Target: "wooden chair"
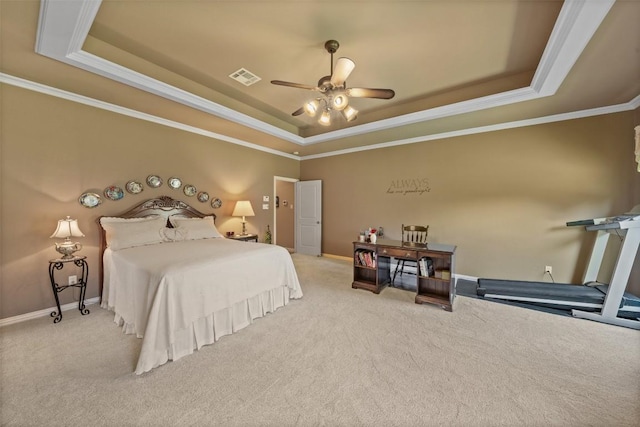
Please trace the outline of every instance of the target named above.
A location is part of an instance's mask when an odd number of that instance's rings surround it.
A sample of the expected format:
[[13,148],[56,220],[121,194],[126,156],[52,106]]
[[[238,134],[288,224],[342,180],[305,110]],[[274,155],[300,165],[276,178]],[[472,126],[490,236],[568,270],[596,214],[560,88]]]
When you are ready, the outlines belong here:
[[[427,243],[428,232],[429,226],[407,225],[402,224],[402,247],[426,247]],[[391,283],[394,284],[397,273],[400,271],[400,276],[402,276],[406,262],[410,265],[415,265],[416,272],[418,268],[416,259],[404,259],[400,257],[396,257],[398,262],[395,269]]]

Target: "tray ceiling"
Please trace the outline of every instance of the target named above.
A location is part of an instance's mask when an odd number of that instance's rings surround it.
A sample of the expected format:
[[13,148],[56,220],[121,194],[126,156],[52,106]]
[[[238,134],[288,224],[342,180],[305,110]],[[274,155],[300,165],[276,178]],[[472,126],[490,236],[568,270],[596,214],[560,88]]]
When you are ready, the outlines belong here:
[[[637,26],[632,23],[640,8],[628,2],[528,1],[352,1],[330,2],[266,1],[195,1],[187,0],[134,2],[85,0],[74,2],[42,2],[36,50],[41,54],[147,92],[265,135],[262,139],[249,133],[250,142],[259,145],[275,139],[289,143],[275,149],[296,150],[309,154],[415,138],[443,131],[451,132],[510,119],[521,120],[631,102],[640,92]],[[348,125],[339,119],[330,129],[317,125],[312,117],[290,115],[314,94],[310,91],[273,85],[268,82],[275,79],[315,85],[318,79],[330,73],[330,57],[323,46],[327,39],[337,39],[341,46],[334,57],[347,56],[357,64],[347,82],[348,86],[393,88],[397,95],[391,100],[351,99],[360,112],[358,119]],[[626,77],[599,81],[610,89],[587,98],[591,92],[584,87],[580,93],[562,94],[562,84],[585,81],[581,67],[573,67],[582,57],[591,64],[599,62],[587,48],[592,48],[596,54],[615,44],[614,49],[632,48],[625,64],[601,64],[590,72]],[[228,76],[243,67],[262,79],[251,86],[244,86]],[[547,97],[558,97],[558,103],[543,102]],[[230,128],[225,134],[234,139],[238,134]]]

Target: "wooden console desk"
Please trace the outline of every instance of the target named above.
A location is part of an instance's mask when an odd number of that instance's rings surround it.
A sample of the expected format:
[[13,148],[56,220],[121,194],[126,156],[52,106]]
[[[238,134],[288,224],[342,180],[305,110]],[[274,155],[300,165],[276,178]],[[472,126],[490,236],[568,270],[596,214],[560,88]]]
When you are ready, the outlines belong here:
[[391,282],[391,258],[398,257],[415,261],[429,258],[433,264],[434,275],[422,276],[419,268],[417,271],[416,278],[416,292],[415,303],[419,304],[426,303],[436,304],[448,311],[452,311],[455,294],[455,282],[454,275],[456,246],[430,243],[426,244],[418,244],[409,246],[405,241],[404,246],[401,241],[381,239],[374,243],[353,242],[354,248],[354,271],[352,288],[359,289],[365,289],[378,294]]

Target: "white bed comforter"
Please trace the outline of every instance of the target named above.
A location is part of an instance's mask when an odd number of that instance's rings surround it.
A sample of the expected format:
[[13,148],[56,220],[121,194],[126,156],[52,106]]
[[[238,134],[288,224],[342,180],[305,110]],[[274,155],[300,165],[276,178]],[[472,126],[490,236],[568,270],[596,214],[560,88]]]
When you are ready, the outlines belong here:
[[169,360],[175,360],[249,325],[252,320],[287,304],[290,298],[302,298],[302,290],[290,255],[285,248],[274,245],[248,243],[219,238],[167,243],[130,248],[117,251],[106,250],[104,256],[104,281],[102,306],[115,312],[115,322],[122,326],[125,333],[135,334],[144,340],[135,372],[141,374],[165,363]]

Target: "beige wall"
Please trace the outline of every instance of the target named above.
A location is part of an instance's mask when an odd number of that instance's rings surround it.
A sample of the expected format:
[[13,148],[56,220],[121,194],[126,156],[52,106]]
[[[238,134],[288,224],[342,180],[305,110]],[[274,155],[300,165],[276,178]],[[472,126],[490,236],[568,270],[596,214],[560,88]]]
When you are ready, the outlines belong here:
[[[87,298],[98,296],[98,227],[95,221],[98,216],[121,213],[141,201],[155,196],[168,195],[184,200],[203,212],[215,212],[220,232],[241,230],[241,219],[229,216],[237,199],[251,199],[256,215],[247,219],[248,232],[258,233],[262,241],[267,224],[272,225],[273,211],[261,209],[263,195],[273,195],[273,176],[299,177],[299,161],[242,147],[7,85],[0,85],[2,106],[1,171],[1,266],[0,317],[5,318],[55,306],[48,276],[48,260],[59,255],[53,248],[54,240],[50,239],[58,220],[68,215],[78,219],[80,227],[86,236],[77,240],[85,246],[80,253],[87,255],[90,271]],[[164,185],[156,190],[148,187],[138,195],[127,194],[121,201],[106,201],[95,209],[84,208],[76,200],[85,191],[101,192],[109,185],[123,186],[130,179],[144,180],[148,174],[157,174],[166,179],[174,175],[208,193],[223,200],[223,208],[215,209]],[[71,302],[78,296],[69,289],[60,294],[62,304]]]
[[277,238],[276,243],[280,246],[287,248],[294,248],[295,244],[294,238],[295,224],[295,207],[294,203],[295,191],[295,186],[294,182],[279,180],[276,183],[276,194],[279,198],[280,202],[280,207],[276,209],[277,233]]
[[[351,256],[352,242],[363,228],[383,226],[387,237],[399,239],[401,224],[429,224],[429,241],[457,245],[457,273],[471,276],[528,280],[544,280],[544,265],[552,265],[556,282],[580,283],[595,233],[585,232],[583,228],[564,226],[567,221],[624,213],[640,202],[640,178],[633,156],[634,112],[622,113],[440,140],[345,155],[302,161],[301,180],[323,180],[323,253]],[[397,191],[415,189],[412,183],[429,192],[401,194]],[[631,290],[640,296],[640,280],[636,280]]]
[[[581,229],[564,227],[566,221],[621,213],[640,203],[640,175],[633,160],[633,128],[639,115],[637,111],[415,144],[300,162],[6,85],[2,85],[1,193],[1,265],[0,318],[5,318],[54,306],[47,272],[48,260],[57,256],[50,238],[57,220],[67,215],[77,218],[86,237],[80,239],[91,266],[87,298],[98,296],[98,216],[121,213],[144,199],[165,194],[181,197],[203,211],[217,213],[220,231],[240,231],[240,219],[229,217],[235,200],[249,198],[257,215],[248,220],[248,230],[263,236],[267,224],[272,225],[273,212],[260,209],[263,195],[273,195],[273,176],[323,180],[323,253],[350,257],[352,242],[361,228],[384,226],[387,237],[398,237],[401,223],[429,223],[431,241],[458,245],[457,272],[464,275],[543,281],[543,266],[552,264],[556,281],[580,283],[594,235]],[[101,192],[107,185],[124,185],[128,179],[142,180],[152,172],[166,178],[174,175],[224,201],[223,208],[215,210],[164,186],[115,202],[106,201],[96,209],[83,208],[76,200],[83,191]],[[631,291],[639,295],[640,262],[636,262]],[[62,303],[72,302],[76,296],[70,290],[61,293]],[[413,183],[429,192],[400,194],[404,190],[414,190]]]

